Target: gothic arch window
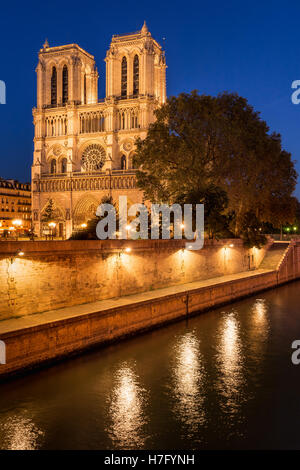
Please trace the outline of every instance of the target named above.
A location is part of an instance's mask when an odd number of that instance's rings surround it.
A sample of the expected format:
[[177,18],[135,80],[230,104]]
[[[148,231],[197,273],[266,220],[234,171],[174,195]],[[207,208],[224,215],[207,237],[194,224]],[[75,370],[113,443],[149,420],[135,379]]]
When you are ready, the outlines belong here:
[[139,59],[138,55],[136,55],[134,56],[133,67],[133,95],[135,95],[135,96],[139,94]]
[[57,73],[56,68],[54,65],[52,69],[51,82],[51,105],[56,105],[57,103]]
[[56,160],[54,159],[51,160],[51,164],[50,168],[51,174],[55,174],[56,172]]
[[68,101],[68,69],[66,65],[64,65],[62,73],[62,100],[63,104],[66,104]]
[[65,158],[63,158],[61,164],[61,171],[62,173],[66,173],[67,171],[67,159]]
[[122,155],[121,160],[121,168],[122,170],[126,170],[126,156],[124,155]]
[[127,60],[125,56],[122,58],[121,75],[121,95],[122,97],[126,97],[127,95]]

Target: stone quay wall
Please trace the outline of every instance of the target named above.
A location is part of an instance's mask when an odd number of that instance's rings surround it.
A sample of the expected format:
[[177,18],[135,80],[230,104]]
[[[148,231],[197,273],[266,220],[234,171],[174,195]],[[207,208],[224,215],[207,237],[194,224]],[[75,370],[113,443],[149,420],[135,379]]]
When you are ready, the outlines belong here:
[[[257,267],[269,245],[260,250],[254,249],[248,250],[243,247],[242,240],[205,241],[204,249],[194,251],[185,249],[186,244],[185,240],[142,240],[132,241],[118,240],[96,241],[68,241],[0,242],[0,320],[37,313],[110,298],[114,298],[186,283],[249,270]],[[132,249],[130,253],[125,252],[128,247]],[[23,252],[23,256],[18,255],[19,250]]]
[[[173,287],[126,296],[121,298],[88,303],[34,315],[29,315],[0,322],[0,339],[6,347],[6,364],[0,365],[0,378],[5,378],[9,375],[22,372],[46,364],[92,347],[119,339],[182,318],[187,318],[199,312],[225,304],[266,289],[271,288],[300,277],[300,243],[292,242],[284,252],[276,268],[271,270],[254,270],[187,284],[180,284],[181,278],[171,278],[171,270],[168,279],[177,280]],[[231,255],[234,262],[225,266],[229,272],[241,266],[247,267],[248,254],[241,244],[234,241],[236,253]],[[227,242],[219,243],[207,243],[205,250],[217,259],[219,250],[227,247]],[[159,248],[148,246],[149,254],[145,259],[145,245],[140,244],[141,252],[136,254],[143,262],[147,259],[154,258]],[[169,254],[164,253],[165,264],[169,255],[174,262],[179,250],[185,256],[180,243],[175,242]],[[41,258],[41,248],[34,244],[37,260]],[[60,246],[53,246],[53,258],[57,257],[57,252],[61,253]],[[262,257],[261,250],[251,261],[259,263]],[[185,276],[196,274],[187,270],[187,263],[183,263]],[[195,260],[200,261],[199,254],[188,252],[188,256],[195,256]],[[112,247],[105,246],[111,254]],[[87,245],[83,252],[87,256]],[[192,267],[196,261],[190,261]],[[35,259],[32,252],[31,261]],[[161,251],[167,250],[167,245]],[[154,280],[149,276],[149,282]],[[89,245],[93,253],[93,246]],[[100,252],[104,253],[104,246]]]

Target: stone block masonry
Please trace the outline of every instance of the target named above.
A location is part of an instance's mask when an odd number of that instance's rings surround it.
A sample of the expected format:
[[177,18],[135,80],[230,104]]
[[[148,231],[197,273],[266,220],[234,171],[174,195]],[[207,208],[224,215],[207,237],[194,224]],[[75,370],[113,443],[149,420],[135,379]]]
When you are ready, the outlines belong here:
[[[144,288],[151,282],[155,284],[155,275],[141,269],[138,274],[144,276],[148,273],[149,278],[135,288],[144,290],[142,292],[94,301],[88,303],[50,310],[46,312],[25,315],[0,321],[0,340],[6,344],[6,364],[0,364],[0,377],[4,378],[9,375],[39,366],[81,351],[94,346],[122,338],[182,318],[186,318],[199,312],[222,305],[300,277],[300,243],[292,242],[282,247],[282,255],[277,265],[269,268],[228,274],[204,280],[181,282],[186,277],[200,275],[197,266],[201,259],[198,254],[183,251],[181,242],[169,242],[161,244],[157,242],[145,245],[141,242],[139,246],[135,245],[137,260],[143,253],[140,263],[152,258],[153,262],[160,251],[163,260],[170,269],[168,276],[164,270],[165,281],[173,284],[168,287],[152,290]],[[209,256],[218,258],[220,248],[227,252],[228,242],[208,243],[205,250],[213,250],[206,253],[207,260],[203,259],[201,267],[210,266]],[[223,265],[229,270],[237,269],[240,263],[245,263],[245,249],[235,241],[236,255],[231,255],[234,262],[230,265]],[[184,263],[183,275],[178,276],[167,262],[168,256],[180,256],[181,261],[177,261],[177,270]],[[116,253],[121,257],[119,241],[118,244],[98,246],[102,253]],[[44,244],[42,248],[33,242],[31,256],[33,262],[35,249],[37,258],[41,257],[41,248],[47,254],[48,244]],[[89,251],[94,252],[94,245],[84,243],[82,252],[89,260]],[[54,259],[64,246],[66,253],[69,246],[52,244]],[[121,268],[120,280],[130,276],[130,268]],[[262,256],[261,251],[250,261],[260,263]],[[196,256],[190,263],[190,272],[184,256]],[[273,259],[272,245],[265,258]],[[16,280],[15,290],[18,290],[20,280]],[[125,285],[133,286],[132,280]],[[67,302],[72,303],[74,299],[68,298]],[[117,287],[112,285],[112,292]],[[47,268],[45,275],[49,275]],[[166,250],[170,252],[167,257]],[[59,271],[56,277],[59,279]],[[90,285],[94,285],[94,279]]]
[[[102,241],[0,242],[0,320],[76,305],[148,291],[156,289],[245,271],[257,267],[266,249],[258,250],[248,250],[243,247],[241,240],[206,241],[203,249],[198,251],[185,250],[185,240],[142,240],[132,241],[118,240]],[[19,250],[24,251],[24,256],[15,256]],[[130,253],[125,252],[126,247],[132,248]]]

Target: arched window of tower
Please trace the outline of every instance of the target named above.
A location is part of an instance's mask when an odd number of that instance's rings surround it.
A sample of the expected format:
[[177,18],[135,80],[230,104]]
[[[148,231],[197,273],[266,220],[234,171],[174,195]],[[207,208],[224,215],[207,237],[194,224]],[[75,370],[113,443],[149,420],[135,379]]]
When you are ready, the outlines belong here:
[[66,65],[64,65],[62,73],[62,100],[63,104],[66,104],[68,101],[68,69]]
[[65,158],[63,158],[61,164],[61,171],[62,173],[66,173],[67,171],[67,159]]
[[123,97],[127,97],[127,60],[125,56],[122,58],[121,77],[121,96]]
[[52,69],[51,82],[51,105],[56,105],[57,103],[57,73],[56,68],[54,65]]
[[133,95],[136,96],[139,94],[139,59],[138,55],[135,55],[133,65]]
[[84,74],[84,104],[87,104],[87,85],[86,78],[86,74]]
[[121,170],[126,170],[126,157],[127,156],[123,155],[121,157]]

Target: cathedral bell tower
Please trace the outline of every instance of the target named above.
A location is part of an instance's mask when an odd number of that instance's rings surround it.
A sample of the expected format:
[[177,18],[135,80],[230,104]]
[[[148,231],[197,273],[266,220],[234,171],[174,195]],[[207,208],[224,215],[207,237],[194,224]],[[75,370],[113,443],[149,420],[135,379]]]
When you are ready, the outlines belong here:
[[43,108],[61,106],[72,103],[77,104],[89,104],[96,103],[98,99],[98,74],[93,56],[85,51],[76,44],[72,44],[56,47],[50,47],[47,40],[39,52],[39,62],[36,70],[37,74],[37,108]]
[[135,98],[141,96],[155,98],[160,105],[166,102],[166,64],[164,52],[159,44],[150,34],[145,21],[142,29],[134,33],[129,33],[122,35],[113,35],[111,43],[106,58],[106,98]]

